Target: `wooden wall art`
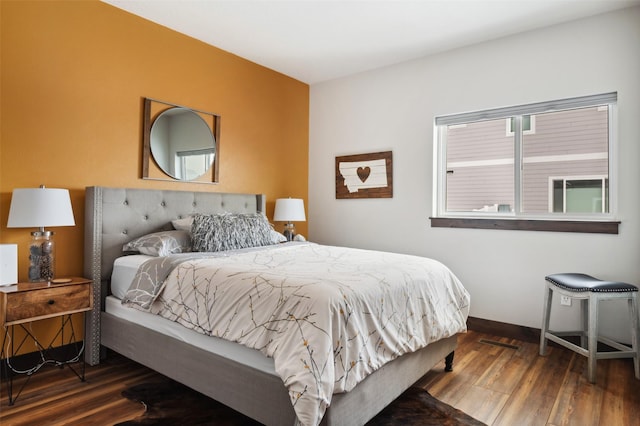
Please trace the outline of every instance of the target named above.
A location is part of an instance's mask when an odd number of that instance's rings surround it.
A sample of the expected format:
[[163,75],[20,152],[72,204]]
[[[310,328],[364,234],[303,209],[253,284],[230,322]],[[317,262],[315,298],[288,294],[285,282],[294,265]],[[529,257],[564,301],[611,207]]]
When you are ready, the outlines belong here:
[[336,157],[335,164],[336,188],[336,199],[365,198],[392,198],[392,151],[372,153]]

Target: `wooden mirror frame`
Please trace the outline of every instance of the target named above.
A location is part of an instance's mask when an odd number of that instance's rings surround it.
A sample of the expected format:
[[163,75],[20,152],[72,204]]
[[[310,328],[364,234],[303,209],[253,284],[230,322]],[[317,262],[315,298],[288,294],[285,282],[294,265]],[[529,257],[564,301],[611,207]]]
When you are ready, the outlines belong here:
[[[152,180],[167,180],[180,182],[199,183],[219,183],[219,178],[220,135],[220,125],[221,117],[215,114],[190,108],[175,104],[157,100],[150,98],[143,98],[143,145],[142,168],[142,178]],[[189,110],[199,115],[210,128],[214,141],[214,147],[215,153],[213,161],[208,170],[202,175],[192,180],[178,179],[173,177],[169,174],[158,164],[151,151],[151,130],[156,118],[162,113],[172,108],[181,108]]]

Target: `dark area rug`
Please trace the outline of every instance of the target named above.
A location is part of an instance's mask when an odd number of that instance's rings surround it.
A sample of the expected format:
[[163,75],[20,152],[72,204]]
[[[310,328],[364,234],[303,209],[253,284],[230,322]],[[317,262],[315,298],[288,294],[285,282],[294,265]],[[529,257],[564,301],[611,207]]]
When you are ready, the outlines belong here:
[[393,425],[430,426],[479,426],[486,425],[461,411],[447,404],[438,400],[423,389],[418,387],[411,387],[370,421],[366,426],[389,426]]
[[[227,426],[257,426],[259,423],[185,386],[168,379],[164,381],[137,385],[122,392],[123,396],[133,401],[138,401],[146,407],[145,413],[140,417],[115,425],[118,426],[151,425],[204,425]],[[426,390],[412,386],[367,424],[367,426],[413,425],[428,426],[432,425],[445,426],[480,426],[485,424],[432,397]]]

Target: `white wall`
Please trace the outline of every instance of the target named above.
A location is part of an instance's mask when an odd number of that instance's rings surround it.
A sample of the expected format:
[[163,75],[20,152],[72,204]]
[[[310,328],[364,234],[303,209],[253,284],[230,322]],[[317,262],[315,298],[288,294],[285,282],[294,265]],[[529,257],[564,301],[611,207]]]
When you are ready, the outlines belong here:
[[[319,243],[385,250],[426,256],[442,261],[457,274],[471,294],[471,316],[538,328],[541,321],[544,275],[560,272],[582,272],[606,279],[640,283],[640,166],[640,6],[476,45],[312,86],[310,91],[309,210],[308,222],[310,239]],[[433,168],[433,118],[439,115],[601,93],[618,91],[618,159],[620,233],[616,235],[431,228]],[[335,199],[335,156],[393,150],[393,199]],[[603,332],[618,338],[628,338],[626,306],[611,301],[602,306]],[[577,327],[577,309],[554,306],[552,325],[559,329]]]

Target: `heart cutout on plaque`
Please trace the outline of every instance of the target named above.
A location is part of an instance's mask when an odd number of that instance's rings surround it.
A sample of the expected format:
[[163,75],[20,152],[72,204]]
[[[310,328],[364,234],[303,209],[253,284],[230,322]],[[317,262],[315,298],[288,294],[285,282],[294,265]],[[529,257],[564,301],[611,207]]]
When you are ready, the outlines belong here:
[[370,167],[358,167],[357,172],[357,174],[361,181],[364,183],[369,176],[371,171]]

